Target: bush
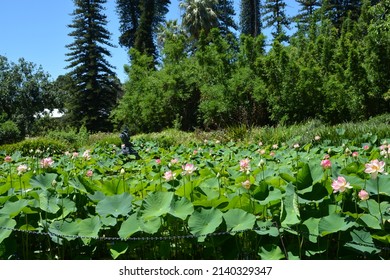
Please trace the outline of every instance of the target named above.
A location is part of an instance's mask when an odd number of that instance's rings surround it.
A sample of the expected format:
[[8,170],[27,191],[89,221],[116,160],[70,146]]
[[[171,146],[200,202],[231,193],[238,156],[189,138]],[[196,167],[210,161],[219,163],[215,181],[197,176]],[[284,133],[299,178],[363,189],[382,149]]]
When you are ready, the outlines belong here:
[[64,130],[58,130],[50,131],[46,136],[47,138],[57,140],[61,142],[64,142],[68,144],[73,148],[79,148],[87,144],[89,136],[89,135],[85,127],[81,127],[78,131],[74,128],[72,128]]
[[22,155],[27,156],[32,155],[38,152],[51,154],[61,154],[72,149],[66,143],[56,140],[52,139],[48,139],[41,137],[37,138],[27,139],[17,143],[0,146],[0,150],[6,154],[12,154],[17,151],[21,151]]
[[17,125],[12,121],[9,120],[5,122],[0,124],[0,144],[13,143],[20,141],[22,138],[21,133]]
[[121,140],[119,136],[119,133],[115,134],[116,133],[108,133],[98,132],[100,133],[95,133],[90,135],[88,139],[88,145],[103,145],[101,146],[108,145],[115,145],[119,147],[121,144]]

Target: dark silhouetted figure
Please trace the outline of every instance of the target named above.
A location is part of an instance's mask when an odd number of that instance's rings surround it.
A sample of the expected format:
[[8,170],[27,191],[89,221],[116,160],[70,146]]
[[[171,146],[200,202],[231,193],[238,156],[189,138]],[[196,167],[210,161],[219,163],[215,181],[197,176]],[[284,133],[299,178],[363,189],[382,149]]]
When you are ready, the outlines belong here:
[[134,150],[133,146],[130,141],[130,138],[127,127],[121,132],[120,137],[120,138],[123,144],[122,145],[121,150],[123,155],[131,155],[135,156],[135,159],[140,159],[140,157],[138,153]]

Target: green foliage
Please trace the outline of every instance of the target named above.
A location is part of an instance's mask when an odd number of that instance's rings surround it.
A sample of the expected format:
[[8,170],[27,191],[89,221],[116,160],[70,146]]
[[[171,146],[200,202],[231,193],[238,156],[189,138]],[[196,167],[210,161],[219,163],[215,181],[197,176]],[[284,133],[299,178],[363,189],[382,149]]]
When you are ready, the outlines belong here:
[[65,129],[60,131],[56,130],[49,131],[45,136],[45,138],[47,138],[60,141],[70,145],[72,147],[81,147],[87,144],[88,138],[89,138],[89,134],[85,127],[83,126],[78,130],[74,128]]
[[33,63],[29,62],[22,58],[16,63],[8,61],[6,57],[0,56],[0,122],[9,121],[14,122],[18,127],[20,135],[23,137],[27,134],[34,134],[34,125],[36,121],[36,115],[42,112],[46,109],[58,108],[60,105],[58,92],[51,81],[49,80],[50,76],[43,71],[42,67],[39,67]]
[[65,152],[65,151],[69,151],[77,147],[70,144],[66,142],[47,138],[43,137],[38,137],[24,140],[20,142],[13,144],[8,144],[0,146],[0,151],[6,154],[12,154],[19,151],[24,155],[33,155],[37,153],[40,154],[61,154]]
[[10,120],[0,123],[0,144],[4,144],[16,142],[22,139],[21,134],[21,133],[16,123]]

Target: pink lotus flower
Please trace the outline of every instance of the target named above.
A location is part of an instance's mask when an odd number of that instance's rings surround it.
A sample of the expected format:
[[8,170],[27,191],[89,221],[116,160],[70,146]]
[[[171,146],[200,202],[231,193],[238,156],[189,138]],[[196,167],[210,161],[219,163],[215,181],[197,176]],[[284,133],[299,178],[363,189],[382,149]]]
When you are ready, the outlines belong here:
[[161,159],[157,159],[155,160],[156,164],[159,164],[157,165],[161,164]]
[[17,167],[18,175],[21,175],[27,171],[28,169],[27,165],[23,164],[21,165],[20,165]]
[[330,169],[331,167],[331,161],[328,159],[323,160],[321,161],[321,165],[323,169]]
[[368,145],[364,145],[363,148],[364,150],[368,150],[370,147]]
[[363,190],[360,190],[358,194],[359,198],[364,201],[365,200],[369,199],[369,195],[367,191]]
[[384,171],[385,162],[383,161],[379,161],[378,159],[374,159],[376,160],[373,160],[369,163],[365,164],[366,170],[365,168],[365,173],[371,174],[371,178],[373,179],[377,178],[378,173],[383,173]]
[[40,164],[42,168],[48,168],[52,166],[54,162],[51,158],[52,157],[47,157],[49,158],[45,158],[40,161]]
[[251,184],[249,180],[245,180],[247,181],[242,182],[242,186],[246,189],[249,190],[251,185]]
[[240,160],[240,171],[243,172],[249,172],[250,170],[250,160],[247,158]]
[[329,154],[325,154],[323,158],[324,159],[329,159],[330,157],[330,155]]
[[166,181],[170,181],[175,179],[176,174],[170,170],[168,171],[166,171],[163,176],[163,177]]
[[90,150],[86,150],[85,152],[84,150],[83,157],[85,160],[90,160],[91,158],[90,154]]
[[352,151],[352,157],[356,157],[355,158],[359,156],[358,152],[354,151],[353,153]]
[[88,177],[92,177],[93,175],[93,171],[92,170],[88,170],[86,173],[87,178]]
[[349,182],[347,182],[345,178],[341,176],[340,175],[337,179],[332,182],[333,193],[340,192],[340,193],[345,191],[347,189],[351,189],[352,187]]
[[8,163],[12,162],[12,160],[11,156],[7,155],[4,159],[4,161]]
[[193,173],[196,169],[196,168],[193,164],[189,163],[188,163],[184,165],[183,164],[182,168],[184,172],[182,173],[185,175],[189,175]]
[[175,159],[171,159],[170,163],[173,165],[178,163],[179,162],[177,158],[173,158]]

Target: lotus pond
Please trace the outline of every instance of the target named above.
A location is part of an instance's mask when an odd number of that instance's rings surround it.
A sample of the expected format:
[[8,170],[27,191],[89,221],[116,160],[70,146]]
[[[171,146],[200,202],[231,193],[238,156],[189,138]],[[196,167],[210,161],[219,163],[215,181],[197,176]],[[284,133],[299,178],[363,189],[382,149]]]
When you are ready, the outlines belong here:
[[138,140],[134,144],[142,159],[135,160],[122,155],[119,147],[112,145],[98,145],[79,151],[60,152],[51,150],[33,151],[27,156],[17,152],[11,155],[4,154],[0,166],[0,259],[390,259],[390,180],[388,159],[390,147],[385,140],[359,145],[347,140],[337,145],[317,138],[308,143],[221,143],[211,140],[200,144],[160,147],[155,143]]

